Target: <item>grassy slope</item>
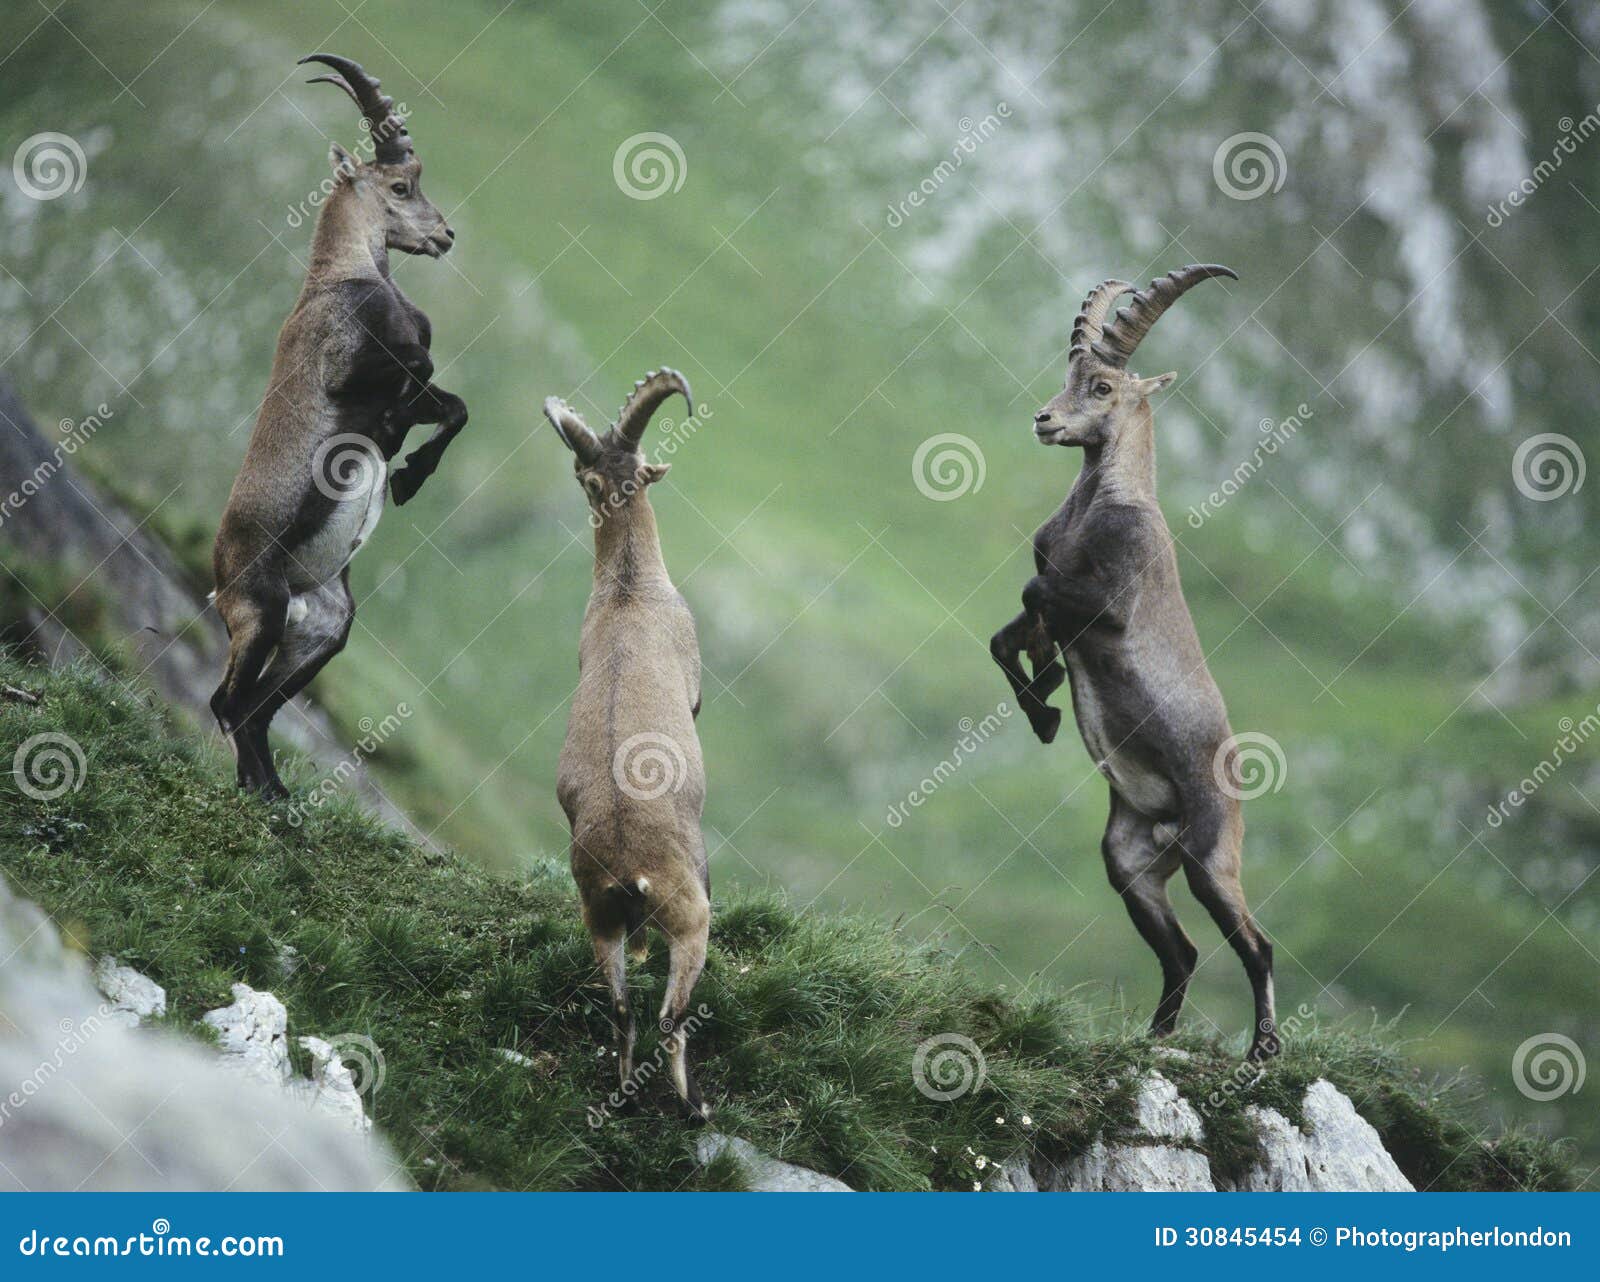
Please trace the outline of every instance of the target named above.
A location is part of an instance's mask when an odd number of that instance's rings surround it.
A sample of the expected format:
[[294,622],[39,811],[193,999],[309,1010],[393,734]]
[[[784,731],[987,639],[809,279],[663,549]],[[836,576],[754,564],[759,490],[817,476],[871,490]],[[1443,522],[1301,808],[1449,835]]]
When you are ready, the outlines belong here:
[[[0,702],[0,755],[9,759],[26,737],[48,730],[73,736],[88,759],[81,787],[52,802],[32,800],[13,786],[0,791],[0,870],[21,892],[46,906],[71,939],[93,956],[111,952],[165,984],[176,1024],[224,1002],[232,981],[272,988],[289,1007],[291,1035],[357,1033],[374,1038],[386,1061],[373,1112],[425,1188],[670,1188],[726,1185],[730,1170],[694,1167],[691,1128],[662,1115],[664,1081],[639,1113],[591,1129],[584,1113],[611,1087],[604,1004],[564,869],[548,865],[515,882],[415,846],[338,801],[300,825],[232,790],[220,765],[188,740],[172,737],[143,698],[80,669],[50,675],[0,655],[0,679],[43,690],[40,708]],[[864,1188],[970,1188],[976,1155],[1004,1158],[1029,1134],[1047,1151],[1066,1154],[1128,1119],[1128,1083],[1152,1055],[1137,1036],[1090,1036],[1085,1012],[1054,995],[1020,1001],[976,983],[949,959],[868,918],[799,913],[773,895],[737,893],[718,902],[709,966],[697,996],[712,1012],[696,1050],[721,1127]],[[1359,1101],[1414,1181],[1440,1188],[1562,1187],[1571,1179],[1562,1156],[1544,1141],[1516,1135],[1486,1143],[1380,1039],[1312,1028],[1266,1076],[1207,1117],[1208,1143],[1219,1171],[1237,1171],[1251,1139],[1240,1109],[1254,1100],[1290,1111],[1307,1081],[1326,1074]],[[973,1037],[988,1060],[985,1084],[956,1102],[934,1103],[915,1090],[910,1063],[919,1040],[946,1031]],[[1194,1061],[1162,1065],[1197,1100],[1224,1084],[1236,1067],[1222,1047],[1188,1038]],[[637,997],[660,997],[661,950],[635,981]],[[496,1048],[515,1048],[534,1059],[531,1069],[508,1062]],[[285,975],[281,946],[297,948],[301,963]]]
[[[589,572],[579,497],[535,406],[544,393],[580,389],[606,412],[637,373],[664,360],[686,368],[717,415],[657,492],[670,563],[700,620],[710,678],[702,732],[711,775],[708,827],[719,885],[784,886],[799,900],[904,915],[908,936],[939,939],[1011,992],[1092,981],[1147,1013],[1157,976],[1097,866],[1104,789],[1070,734],[1046,753],[1014,721],[900,830],[885,828],[884,811],[952,751],[959,717],[982,718],[1005,692],[982,641],[1012,610],[1027,564],[1022,537],[1059,499],[1074,465],[1026,443],[1026,409],[1054,389],[1062,333],[1028,332],[1013,301],[1037,295],[1040,261],[1020,252],[949,321],[898,304],[924,295],[857,220],[882,230],[880,197],[922,178],[939,139],[868,191],[833,187],[809,165],[835,116],[793,122],[777,46],[738,86],[750,108],[734,110],[670,39],[636,12],[577,4],[512,8],[475,41],[495,6],[398,0],[369,21],[410,67],[397,67],[355,23],[336,32],[412,104],[429,186],[463,232],[453,268],[407,263],[404,282],[433,314],[452,384],[470,392],[474,424],[417,504],[390,515],[354,570],[362,626],[318,693],[350,726],[407,701],[419,710],[378,760],[386,783],[427,826],[479,861],[516,870],[560,854],[565,832],[551,787]],[[1576,808],[1570,851],[1522,819],[1491,833],[1474,818],[1544,754],[1571,700],[1497,713],[1474,700],[1470,639],[1443,629],[1317,538],[1288,504],[1305,496],[1273,474],[1192,535],[1181,512],[1223,476],[1188,476],[1163,473],[1188,592],[1235,725],[1278,738],[1290,759],[1287,787],[1250,804],[1247,885],[1279,947],[1282,998],[1341,1016],[1404,1011],[1418,1060],[1441,1072],[1467,1063],[1495,1085],[1494,1107],[1581,1134],[1600,1161],[1600,1120],[1571,1102],[1531,1106],[1509,1082],[1513,1048],[1537,1031],[1581,1032],[1593,1018],[1594,897],[1562,907],[1561,859],[1592,859],[1596,821],[1562,786],[1538,798]],[[6,262],[33,290],[37,324],[51,312],[137,392],[83,464],[141,491],[162,525],[211,529],[244,438],[226,433],[257,395],[305,243],[259,195],[306,192],[323,176],[323,143],[299,112],[350,141],[349,111],[337,96],[290,86],[247,121],[243,117],[341,17],[310,0],[265,8],[226,0],[190,29],[196,4],[155,0],[130,24],[111,8],[73,14],[74,29],[126,80],[160,56],[229,69],[208,92],[161,60],[138,83],[144,126],[94,154],[82,215],[66,199],[38,212],[38,240]],[[99,130],[117,86],[65,35],[47,26],[55,57],[6,68],[23,86],[11,133]],[[41,420],[83,415],[82,388],[114,393],[90,358],[48,327],[17,360]],[[985,488],[953,503],[927,503],[910,483],[911,451],[930,431],[957,429],[980,438],[989,462]],[[689,180],[670,199],[630,201],[611,182],[610,155],[630,133],[661,128],[689,155]],[[1249,1018],[1243,976],[1182,889],[1180,907],[1205,955],[1189,1018],[1234,1033]],[[111,253],[110,226],[133,229],[163,278],[123,252],[81,290],[83,244]],[[676,2],[665,16],[696,48],[707,48],[711,5]],[[839,135],[839,150],[894,122],[873,105]],[[1069,261],[1071,295],[1112,264]],[[1253,303],[1238,297],[1206,314],[1229,330]],[[1021,393],[972,336],[1031,378]],[[1183,368],[1211,345],[1173,341],[1170,362]],[[1329,413],[1300,442],[1351,427]]]

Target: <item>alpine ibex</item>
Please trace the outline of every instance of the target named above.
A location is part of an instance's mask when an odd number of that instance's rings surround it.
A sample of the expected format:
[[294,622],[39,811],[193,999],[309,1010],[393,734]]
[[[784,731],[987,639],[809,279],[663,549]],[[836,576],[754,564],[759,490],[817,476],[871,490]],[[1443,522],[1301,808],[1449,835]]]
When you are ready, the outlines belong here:
[[571,866],[597,962],[609,985],[620,1079],[631,1094],[635,1027],[627,986],[627,956],[643,959],[651,924],[665,934],[670,952],[668,978],[660,1016],[674,1087],[685,1110],[698,1120],[709,1116],[687,1060],[684,1016],[706,959],[710,914],[708,865],[701,827],[706,776],[695,726],[701,703],[700,659],[693,616],[667,574],[647,488],[665,476],[670,465],[645,461],[638,444],[651,418],[668,396],[681,394],[694,412],[690,386],[679,373],[665,368],[637,382],[611,429],[599,437],[559,397],[546,399],[543,411],[574,456],[574,471],[589,503],[595,538],[593,587],[583,621],[579,652],[580,677],[558,766],[557,796],[571,826]]
[[[1110,786],[1110,814],[1102,845],[1107,871],[1141,935],[1160,959],[1164,981],[1151,1032],[1165,1036],[1175,1025],[1198,954],[1168,901],[1167,882],[1179,868],[1243,962],[1253,988],[1256,1020],[1249,1055],[1260,1060],[1277,1052],[1271,944],[1252,919],[1240,883],[1243,828],[1236,744],[1182,592],[1173,541],[1157,501],[1153,420],[1148,398],[1174,381],[1174,372],[1144,379],[1126,369],[1128,360],[1156,320],[1192,286],[1210,277],[1238,277],[1226,266],[1196,265],[1178,269],[1143,290],[1109,279],[1088,294],[1073,329],[1064,388],[1035,417],[1033,430],[1038,443],[1082,448],[1084,464],[1064,504],[1033,536],[1036,573],[1022,591],[1023,611],[992,638],[991,649],[1041,741],[1053,741],[1061,715],[1044,701],[1067,679],[1082,740]],[[1106,317],[1120,294],[1134,296],[1108,323]],[[1031,682],[1019,662],[1025,650],[1033,670]]]
[[389,250],[438,258],[449,250],[455,234],[420,188],[421,167],[404,124],[376,80],[347,58],[315,53],[306,58],[334,69],[310,81],[333,83],[356,101],[370,130],[373,158],[361,163],[335,142],[329,150],[335,184],[317,219],[308,273],[295,307],[280,332],[270,381],[214,545],[215,604],[228,629],[230,647],[225,674],[210,703],[235,752],[239,785],[273,797],[287,795],[273,765],[267,734],[271,719],[346,643],[354,613],[347,566],[379,522],[391,460],[416,424],[439,424],[431,439],[410,454],[390,482],[397,505],[407,501],[436,466],[443,450],[468,420],[461,398],[432,385],[431,324],[390,277]]

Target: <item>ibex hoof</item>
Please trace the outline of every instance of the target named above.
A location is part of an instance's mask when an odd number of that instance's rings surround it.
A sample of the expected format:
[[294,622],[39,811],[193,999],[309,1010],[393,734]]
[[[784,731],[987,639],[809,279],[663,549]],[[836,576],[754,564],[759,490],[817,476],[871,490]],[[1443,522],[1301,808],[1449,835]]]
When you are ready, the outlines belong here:
[[1037,716],[1033,721],[1033,728],[1040,741],[1045,744],[1050,744],[1056,736],[1060,726],[1062,714],[1059,709],[1046,708],[1043,713]]

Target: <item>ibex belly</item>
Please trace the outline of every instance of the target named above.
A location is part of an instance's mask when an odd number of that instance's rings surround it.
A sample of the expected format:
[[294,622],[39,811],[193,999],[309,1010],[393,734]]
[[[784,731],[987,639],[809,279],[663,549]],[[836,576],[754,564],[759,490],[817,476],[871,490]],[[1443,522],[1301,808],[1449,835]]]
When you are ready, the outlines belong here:
[[298,546],[290,549],[288,572],[291,589],[298,595],[335,580],[375,530],[385,505],[387,465],[374,454],[348,487],[342,489],[342,497],[334,504],[322,526]]
[[1170,816],[1178,810],[1178,795],[1171,781],[1129,749],[1127,731],[1119,737],[1107,723],[1104,706],[1081,659],[1068,650],[1062,653],[1069,676],[1075,715],[1085,747],[1099,770],[1127,802],[1142,813],[1154,817]]

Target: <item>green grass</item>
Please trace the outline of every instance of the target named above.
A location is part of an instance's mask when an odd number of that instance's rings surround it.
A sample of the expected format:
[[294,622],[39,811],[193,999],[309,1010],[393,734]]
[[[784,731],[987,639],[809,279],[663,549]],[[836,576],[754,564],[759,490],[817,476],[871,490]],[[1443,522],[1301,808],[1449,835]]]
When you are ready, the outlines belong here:
[[[376,1120],[423,1188],[659,1189],[727,1187],[737,1176],[726,1162],[701,1170],[691,1156],[696,1131],[670,1114],[670,1088],[658,1077],[637,1112],[587,1124],[612,1087],[606,1004],[565,869],[552,860],[513,880],[413,844],[339,798],[292,824],[286,804],[267,806],[234,790],[223,765],[190,739],[170,736],[148,703],[81,666],[51,673],[0,654],[0,679],[41,692],[39,707],[0,702],[0,756],[10,759],[24,739],[47,731],[71,736],[85,754],[81,786],[47,802],[9,786],[0,791],[0,869],[18,891],[43,905],[75,945],[91,956],[113,954],[166,986],[173,1025],[227,1002],[231,982],[272,989],[290,1010],[290,1036],[362,1034],[381,1048],[385,1075],[369,1102]],[[718,1126],[776,1154],[872,1189],[970,1188],[978,1165],[1034,1149],[1059,1159],[1129,1125],[1131,1083],[1155,1061],[1150,1043],[1114,1018],[1047,990],[1020,999],[985,984],[950,956],[872,918],[797,911],[777,894],[718,891],[708,968],[695,997],[710,1013],[693,1049]],[[1220,1092],[1222,1105],[1207,1112],[1207,1146],[1220,1174],[1245,1168],[1253,1140],[1242,1108],[1267,1103],[1293,1116],[1306,1083],[1325,1075],[1356,1099],[1414,1181],[1443,1188],[1564,1188],[1572,1178],[1562,1151],[1521,1133],[1485,1142],[1450,1090],[1425,1083],[1381,1034],[1309,1027],[1265,1075],[1237,1090],[1238,1064],[1225,1045],[1190,1035],[1178,1041],[1193,1057],[1161,1066],[1196,1101]],[[917,1090],[911,1066],[919,1042],[945,1032],[973,1038],[987,1063],[983,1084],[955,1101],[934,1102]],[[664,983],[661,949],[634,977],[635,999],[648,1009]],[[507,1062],[501,1048],[531,1057],[532,1067]],[[292,762],[290,778],[303,789],[307,775]]]

